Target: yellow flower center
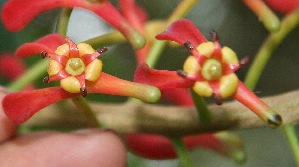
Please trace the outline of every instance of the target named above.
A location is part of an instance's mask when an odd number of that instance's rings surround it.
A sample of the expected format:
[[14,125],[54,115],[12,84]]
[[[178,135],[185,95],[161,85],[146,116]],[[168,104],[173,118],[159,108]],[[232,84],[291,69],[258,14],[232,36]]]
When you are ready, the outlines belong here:
[[202,72],[201,70],[202,75],[206,80],[211,81],[219,79],[222,75],[222,66],[220,62],[218,60],[214,59],[208,59],[203,65]]
[[81,58],[72,58],[68,60],[66,65],[65,68],[66,72],[71,75],[74,76],[75,76],[79,75],[83,73],[85,69],[85,65],[83,61],[82,62]]

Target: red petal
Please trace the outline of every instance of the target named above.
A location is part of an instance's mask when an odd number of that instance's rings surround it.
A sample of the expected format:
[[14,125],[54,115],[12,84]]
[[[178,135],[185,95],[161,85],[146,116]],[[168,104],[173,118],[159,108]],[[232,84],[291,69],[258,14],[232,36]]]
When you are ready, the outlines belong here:
[[282,121],[282,119],[280,115],[279,115],[264,102],[258,97],[248,88],[245,86],[243,82],[239,81],[237,90],[233,97],[233,98],[237,100],[248,108],[252,111],[258,116],[265,122],[269,124],[270,126],[277,127],[281,125]]
[[68,44],[69,46],[69,57],[72,58],[77,58],[81,57],[79,55],[79,49],[78,49],[76,44],[68,37],[66,37],[65,40]]
[[86,9],[92,11],[121,32],[130,42],[132,42],[133,46],[139,49],[143,47],[145,43],[144,39],[124,18],[112,4],[105,0],[105,1],[97,3],[91,3],[84,0],[37,0],[39,1],[33,0],[11,0],[4,4],[2,12],[2,20],[6,28],[11,31],[18,31],[25,27],[31,20],[39,14],[45,11],[61,7],[70,8],[78,7]]
[[49,87],[51,88],[38,89],[40,90],[26,91],[18,92],[9,94],[5,96],[2,103],[3,109],[4,111],[11,120],[17,123],[22,123],[28,119],[37,112],[47,106],[54,103],[70,97],[78,96],[78,94],[72,94],[65,91],[62,88],[58,87]]
[[59,34],[55,34],[57,33],[53,34],[50,34],[43,37],[39,39],[34,42],[30,43],[26,43],[22,45],[16,50],[15,55],[19,57],[23,57],[23,58],[31,56],[36,54],[40,54],[42,51],[46,51],[48,53],[53,53],[57,48],[59,46],[65,43],[65,41],[64,37]]
[[69,1],[63,0],[29,0],[23,1],[25,0],[10,0],[4,4],[2,11],[2,20],[6,28],[11,31],[18,31],[25,27],[31,20],[39,14],[45,11],[53,9],[59,7],[66,7],[71,5],[69,4],[73,4],[73,7],[77,2],[78,4],[77,0],[67,0]]
[[162,99],[169,101],[177,105],[182,106],[194,106],[193,100],[192,99],[189,93],[188,89],[181,88],[177,88],[175,89],[170,89],[162,91]]
[[18,77],[25,72],[26,68],[24,63],[18,58],[8,53],[4,53],[6,54],[1,54],[0,61],[0,75],[5,77],[10,80],[14,80]]
[[204,42],[207,42],[207,40],[198,29],[192,22],[186,19],[180,19],[172,24],[162,33],[157,35],[156,38],[160,40],[171,40],[177,42],[182,45],[184,46],[184,44],[187,40],[188,41],[193,45],[191,46],[196,47],[200,44]]
[[156,70],[148,67],[148,65],[144,63],[142,63],[137,69],[135,73],[134,80],[137,82],[155,86],[159,88],[159,89],[163,91],[164,90],[176,88],[189,88],[193,86],[194,82],[184,79],[176,74],[178,73],[174,71],[162,70]]
[[266,0],[266,1],[269,5],[272,8],[276,11],[283,14],[289,13],[295,10],[299,5],[299,0],[282,0],[284,1],[280,0]]

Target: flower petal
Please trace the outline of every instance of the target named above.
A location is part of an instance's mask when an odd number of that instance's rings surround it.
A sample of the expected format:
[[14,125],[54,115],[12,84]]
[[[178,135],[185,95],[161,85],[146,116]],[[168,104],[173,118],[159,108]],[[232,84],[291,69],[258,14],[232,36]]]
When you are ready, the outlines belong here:
[[258,116],[266,123],[270,125],[272,127],[279,127],[282,123],[282,119],[280,115],[276,113],[276,112],[260,99],[249,89],[240,81],[239,81],[237,90],[235,94],[234,93],[233,98],[237,100],[248,108],[252,111]]
[[139,99],[143,101],[152,103],[158,101],[160,98],[161,94],[158,88],[151,86],[137,83],[124,80],[118,78],[102,72],[98,80],[93,82],[88,81],[86,82],[86,86],[87,92],[92,93],[100,93],[114,95],[131,97]]
[[40,1],[32,0],[25,0],[27,1],[21,0],[10,0],[3,5],[2,14],[2,20],[4,25],[8,30],[13,31],[18,31],[22,29],[24,27],[36,16],[40,13],[44,11],[52,9],[58,6],[60,6],[65,2],[62,0],[44,0]]
[[37,112],[43,108],[49,105],[67,98],[78,96],[80,94],[72,94],[65,91],[60,87],[49,87],[51,88],[38,89],[40,90],[26,91],[18,92],[9,94],[5,96],[2,103],[3,109],[4,111],[11,120],[17,123],[22,123],[24,122]]
[[88,2],[84,0],[42,0],[38,1],[34,0],[26,0],[28,1],[20,0],[10,0],[4,4],[2,12],[2,20],[6,28],[11,31],[19,31],[23,28],[34,18],[39,14],[45,11],[53,9],[62,7],[71,8],[78,7],[89,10],[95,13],[121,32],[132,44],[135,48],[139,49],[143,47],[146,42],[144,37],[130,25],[118,11],[109,1],[105,0],[101,2],[95,3]]
[[177,76],[177,72],[173,71],[163,70],[157,70],[150,68],[147,64],[143,63],[137,68],[137,69],[135,73],[134,80],[135,81],[137,82],[155,86],[162,90],[177,88],[191,88],[194,83],[195,82],[191,81],[184,79],[178,75]]
[[157,35],[156,38],[160,40],[171,40],[177,42],[182,45],[184,46],[185,42],[187,41],[191,43],[191,44],[194,48],[196,47],[203,42],[207,42],[207,40],[198,29],[192,22],[186,19],[181,19],[179,20],[178,20],[172,24],[162,33]]
[[54,34],[50,34],[38,39],[34,42],[28,43],[26,43],[22,45],[16,50],[15,55],[19,57],[23,57],[23,58],[31,56],[35,54],[39,54],[43,51],[45,51],[48,53],[54,53],[54,52],[57,48],[59,46],[65,43],[65,41],[64,37],[59,34],[55,33]]

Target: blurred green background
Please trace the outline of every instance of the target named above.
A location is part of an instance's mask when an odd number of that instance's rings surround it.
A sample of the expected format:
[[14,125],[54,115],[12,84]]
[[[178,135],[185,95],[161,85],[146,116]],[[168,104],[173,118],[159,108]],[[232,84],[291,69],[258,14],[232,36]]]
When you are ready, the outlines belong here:
[[[220,37],[222,44],[230,47],[238,54],[239,58],[249,56],[253,59],[255,55],[268,33],[255,15],[239,0],[201,0],[186,17],[190,19],[196,24],[205,36],[209,39],[209,32],[213,30],[217,31]],[[206,150],[200,149],[192,152],[192,156],[198,166],[223,166],[231,167],[242,166],[246,167],[259,166],[268,167],[295,166],[293,158],[287,143],[280,129],[276,130],[268,128],[260,128],[234,131],[234,133],[239,134],[244,141],[245,148],[249,158],[245,164],[240,165],[231,160]],[[273,95],[294,90],[299,88],[299,28],[291,32],[274,53],[261,78],[259,83],[256,88],[256,93],[261,96]],[[0,52],[12,52],[20,45],[25,42],[30,42],[44,35],[53,31],[59,10],[46,12],[39,16],[23,30],[17,33],[8,32],[1,24],[0,29]],[[132,80],[136,66],[134,58],[134,52],[129,44],[118,44],[120,45],[109,46],[109,52],[105,53],[101,58],[104,62],[104,71],[122,78]],[[68,35],[77,42],[87,38],[86,34],[97,35],[102,31],[106,31],[108,29],[106,25],[102,25],[95,16],[88,15],[84,12],[80,15],[72,18],[78,26],[70,26]],[[147,10],[150,20],[167,18],[173,9],[181,1],[175,0],[138,0],[137,2]],[[157,66],[158,69],[167,69],[174,70],[181,69],[184,59],[190,54],[183,48],[167,48],[164,52]],[[181,166],[177,160],[165,161],[137,160],[135,157],[130,156],[136,165],[161,167],[172,166]],[[89,96],[93,100],[116,102],[127,100],[126,98],[103,95]],[[249,67],[246,67],[239,70],[237,73],[242,81]],[[25,60],[28,66],[33,63],[39,60],[39,55]],[[44,87],[41,79],[37,82],[40,87]],[[7,81],[1,79],[1,84],[6,85]],[[79,25],[89,25],[86,28],[78,27]],[[86,24],[86,22],[95,24],[94,25]],[[1,0],[1,5],[6,1]]]

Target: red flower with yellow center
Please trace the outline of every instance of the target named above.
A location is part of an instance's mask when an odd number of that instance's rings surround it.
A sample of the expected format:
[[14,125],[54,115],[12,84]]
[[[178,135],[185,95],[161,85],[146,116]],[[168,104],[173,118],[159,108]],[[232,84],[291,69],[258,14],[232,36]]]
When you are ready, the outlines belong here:
[[34,90],[17,92],[6,95],[2,102],[3,110],[10,119],[17,123],[22,123],[28,119],[37,112],[49,105],[67,98],[71,98],[89,93],[97,93],[124,96],[128,96],[139,99],[146,102],[156,102],[160,97],[160,91],[155,87],[128,81],[112,76],[106,73],[102,72],[102,61],[96,58],[102,53],[106,51],[106,49],[100,49],[96,51],[89,45],[85,43],[74,44],[69,38],[63,39],[65,38],[58,34],[51,34],[37,40],[34,42],[24,44],[17,49],[15,53],[16,56],[25,58],[41,52],[42,57],[46,57],[50,58],[48,69],[49,78],[43,79],[48,82],[53,81],[60,80],[60,86],[46,88]]
[[217,104],[221,104],[223,98],[232,97],[242,103],[260,117],[265,122],[272,126],[277,127],[282,123],[281,117],[262,101],[238,79],[237,75],[234,72],[249,61],[245,58],[239,62],[235,52],[231,49],[227,47],[221,47],[217,33],[211,33],[214,42],[209,42],[191,21],[184,19],[180,19],[172,24],[162,33],[157,35],[156,38],[162,40],[172,40],[186,47],[192,54],[185,62],[182,70],[177,71],[159,70],[151,69],[145,64],[140,65],[135,74],[135,81],[156,86],[162,91],[180,88],[191,88],[200,96],[210,97],[214,95]]
[[230,97],[236,92],[239,80],[234,72],[241,66],[236,55],[234,51],[227,47],[222,48],[218,40],[217,35],[213,31],[213,35],[215,38],[215,42],[207,42],[201,43],[198,47],[194,48],[190,42],[185,42],[185,45],[188,49],[193,50],[194,56],[189,56],[185,62],[183,67],[183,71],[178,71],[178,74],[186,79],[194,81],[193,89],[198,95],[208,97],[214,95],[218,101],[215,102],[221,103],[221,99],[224,98]]
[[90,81],[96,81],[100,77],[102,70],[102,61],[96,58],[101,54],[105,52],[108,49],[103,48],[96,51],[89,45],[85,43],[80,43],[77,45],[66,36],[66,42],[68,43],[62,45],[58,47],[54,53],[50,54],[44,51],[41,54],[42,57],[49,57],[50,59],[48,69],[47,69],[49,76],[44,79],[45,82],[55,81],[56,80],[60,80],[60,86],[65,90],[71,93],[77,93],[81,92],[84,97],[87,94],[85,80]]

